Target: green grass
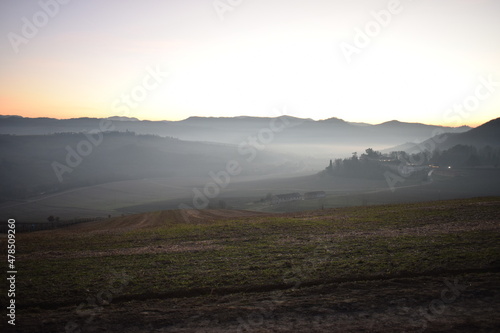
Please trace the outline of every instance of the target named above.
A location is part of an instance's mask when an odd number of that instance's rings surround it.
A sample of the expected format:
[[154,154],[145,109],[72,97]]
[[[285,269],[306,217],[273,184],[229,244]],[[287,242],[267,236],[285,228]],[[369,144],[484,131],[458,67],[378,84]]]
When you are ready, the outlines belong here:
[[[50,233],[19,235],[17,241],[19,255],[27,254],[17,261],[19,275],[17,300],[21,306],[52,304],[76,304],[108,287],[113,278],[111,270],[122,271],[130,276],[130,281],[123,289],[119,296],[186,294],[192,291],[250,290],[267,286],[282,288],[300,285],[350,280],[419,275],[454,270],[486,269],[497,260],[500,252],[500,233],[489,230],[442,231],[421,234],[409,232],[409,228],[438,226],[452,222],[459,225],[474,222],[480,225],[499,219],[500,198],[477,199],[403,205],[392,205],[344,208],[304,214],[225,220],[202,225],[170,224],[154,229],[147,229],[115,235],[109,234],[95,234],[91,235],[66,233],[64,237],[51,237]],[[208,241],[214,248],[201,247],[189,251],[149,254],[119,254],[100,256],[64,257],[84,251],[123,250],[148,246],[186,246]],[[57,251],[61,256],[44,257],[36,256],[39,251]]]

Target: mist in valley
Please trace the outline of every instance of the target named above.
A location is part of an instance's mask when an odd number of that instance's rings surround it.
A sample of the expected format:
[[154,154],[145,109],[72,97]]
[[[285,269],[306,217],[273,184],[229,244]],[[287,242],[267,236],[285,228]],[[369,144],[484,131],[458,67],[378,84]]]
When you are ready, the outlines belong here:
[[[353,124],[337,119],[318,121],[283,116],[272,118],[241,117],[231,118],[191,118],[178,122],[153,122],[119,118],[101,119],[84,118],[67,120],[6,117],[0,118],[0,141],[2,186],[0,213],[6,216],[14,216],[35,221],[44,221],[47,216],[54,215],[64,220],[95,216],[112,216],[164,209],[250,209],[262,211],[283,211],[396,202],[497,194],[494,184],[498,183],[498,119],[476,129],[464,127],[455,128],[396,122],[389,122],[377,125]],[[317,200],[274,204],[269,197],[290,193],[304,193],[324,190],[325,197]],[[458,191],[448,191],[452,183],[462,183],[473,176],[478,182]],[[485,178],[483,168],[491,169]],[[490,186],[484,186],[483,177]]]

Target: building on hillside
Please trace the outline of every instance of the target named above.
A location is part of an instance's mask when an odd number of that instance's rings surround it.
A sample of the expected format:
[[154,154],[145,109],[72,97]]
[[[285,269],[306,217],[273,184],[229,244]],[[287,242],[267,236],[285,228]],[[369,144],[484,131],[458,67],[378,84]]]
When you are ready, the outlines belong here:
[[293,193],[283,194],[274,195],[272,196],[271,201],[272,204],[276,204],[293,201],[302,200],[303,198],[301,194],[297,192]]
[[313,199],[323,198],[327,196],[326,195],[325,191],[314,191],[312,192],[308,192],[304,193],[304,200]]

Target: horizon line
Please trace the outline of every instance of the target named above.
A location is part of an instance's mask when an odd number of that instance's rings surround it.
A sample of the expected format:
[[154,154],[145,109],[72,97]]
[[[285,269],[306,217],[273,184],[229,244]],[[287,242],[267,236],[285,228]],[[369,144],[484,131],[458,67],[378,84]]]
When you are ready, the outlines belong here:
[[[96,117],[86,116],[62,118],[46,116],[38,117],[30,117],[13,114],[9,115],[0,115],[0,118],[6,118],[13,117],[27,119],[44,119],[65,120],[88,119],[109,119],[114,120],[111,118],[125,118],[137,121],[164,122],[178,122],[185,121],[192,118],[204,118],[208,119],[213,118],[223,119],[238,118],[252,118],[271,119],[275,118],[286,117],[317,122],[334,119],[345,122],[349,124],[362,124],[374,126],[394,122],[409,124],[418,124],[430,126],[434,126],[454,128],[466,127],[475,128],[497,118],[493,118],[483,123],[465,124],[454,126],[432,123],[415,122],[405,121],[394,119],[389,120],[378,123],[369,123],[361,121],[349,121],[341,118],[333,117],[321,119],[303,118],[286,114],[274,117],[256,116],[243,115],[235,116],[190,116],[186,118],[177,120],[159,119],[143,119],[135,117],[121,116]],[[124,120],[116,120],[120,122]]]

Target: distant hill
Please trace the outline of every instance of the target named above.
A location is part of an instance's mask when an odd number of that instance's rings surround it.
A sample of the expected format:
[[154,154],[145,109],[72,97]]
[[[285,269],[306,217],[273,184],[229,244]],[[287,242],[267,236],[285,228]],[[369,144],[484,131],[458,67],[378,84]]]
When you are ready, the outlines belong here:
[[110,120],[123,121],[139,121],[139,119],[132,117],[115,116],[111,116],[113,117],[106,118]]
[[[213,142],[238,145],[252,137],[256,138],[267,147],[275,148],[285,152],[320,158],[342,157],[354,151],[364,151],[368,146],[379,150],[406,142],[416,142],[425,140],[433,136],[436,130],[451,133],[460,133],[471,129],[467,127],[456,128],[391,121],[375,125],[360,123],[351,123],[334,117],[318,121],[287,116],[273,118],[240,116],[242,117],[191,117],[181,121],[141,121],[134,118],[118,117],[110,117],[113,123],[113,130],[123,132],[130,131],[140,134],[149,134],[172,137],[183,140]],[[42,118],[27,118],[11,116],[0,118],[0,134],[35,135],[68,132],[83,132],[98,129],[101,119],[91,118],[60,119]]]
[[0,200],[25,199],[36,195],[59,192],[68,189],[116,181],[160,177],[208,177],[210,172],[216,173],[227,170],[228,161],[236,160],[241,168],[240,176],[264,175],[268,174],[294,172],[297,165],[292,163],[288,157],[277,152],[259,151],[250,162],[249,154],[241,155],[236,146],[210,143],[191,142],[150,135],[137,135],[131,132],[106,132],[100,135],[89,136],[82,133],[66,133],[46,135],[0,135]]
[[449,149],[457,145],[473,146],[477,148],[481,148],[487,146],[496,147],[500,147],[500,118],[496,118],[482,125],[462,133],[447,133],[449,134],[435,136],[418,144],[408,143],[385,150],[399,151],[414,152],[424,149],[430,149],[428,148],[443,150]]
[[500,146],[500,118],[496,118],[478,127],[466,132],[450,135],[449,139],[444,142],[440,147],[442,149],[453,146],[457,144],[465,144],[472,145],[478,147],[487,145],[494,146]]

